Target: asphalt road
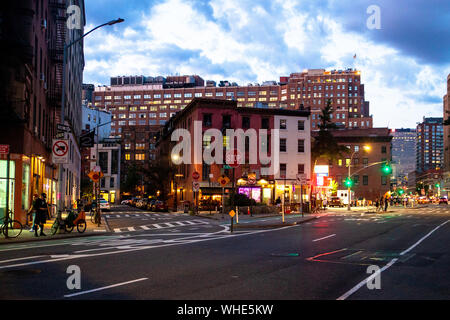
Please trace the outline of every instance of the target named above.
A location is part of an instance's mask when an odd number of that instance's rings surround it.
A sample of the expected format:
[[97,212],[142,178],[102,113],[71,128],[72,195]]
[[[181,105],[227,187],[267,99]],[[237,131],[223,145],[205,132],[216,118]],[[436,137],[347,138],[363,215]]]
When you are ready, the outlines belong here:
[[[181,214],[152,213],[125,206],[120,206],[104,214],[112,231],[110,235],[5,245],[0,246],[0,299],[95,299],[235,300],[246,299],[254,300],[343,299],[450,299],[450,280],[448,269],[450,262],[450,210],[446,207],[432,206],[422,209],[400,209],[380,214],[368,214],[339,212],[325,214],[318,219],[294,226],[272,229],[240,229],[230,234],[228,223]],[[67,282],[72,275],[70,265],[80,269],[81,289],[68,289]]]

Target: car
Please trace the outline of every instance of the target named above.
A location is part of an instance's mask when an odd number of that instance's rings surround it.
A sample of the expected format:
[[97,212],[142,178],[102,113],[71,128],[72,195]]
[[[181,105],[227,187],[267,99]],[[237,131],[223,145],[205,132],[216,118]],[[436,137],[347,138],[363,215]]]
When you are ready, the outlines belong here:
[[100,209],[104,211],[110,211],[111,208],[109,202],[106,200],[102,198],[100,200],[99,198],[100,205]]
[[338,197],[331,197],[327,204],[330,207],[342,207],[345,205],[341,202],[343,201]]
[[156,200],[154,199],[150,199],[147,204],[146,210],[147,209],[149,211],[154,211],[154,207]]
[[448,204],[448,199],[445,197],[441,197],[439,200],[439,205],[442,204]]
[[123,205],[129,205],[130,204],[130,200],[122,200],[121,203]]
[[168,208],[167,203],[163,202],[165,201],[161,201],[157,200],[159,201],[155,201],[154,206],[154,211],[168,211]]
[[427,204],[431,201],[426,197],[420,197],[418,200],[418,204]]

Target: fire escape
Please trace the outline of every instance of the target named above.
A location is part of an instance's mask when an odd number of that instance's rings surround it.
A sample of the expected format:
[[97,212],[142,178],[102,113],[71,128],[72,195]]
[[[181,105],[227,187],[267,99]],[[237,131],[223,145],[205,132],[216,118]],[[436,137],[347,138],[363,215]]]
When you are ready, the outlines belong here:
[[52,17],[54,21],[52,33],[48,43],[49,55],[53,65],[53,78],[48,88],[47,97],[49,104],[54,109],[56,122],[59,123],[60,114],[56,111],[60,108],[61,95],[62,93],[63,71],[63,54],[65,41],[66,23],[66,8],[64,3],[59,0],[50,0],[49,5]]

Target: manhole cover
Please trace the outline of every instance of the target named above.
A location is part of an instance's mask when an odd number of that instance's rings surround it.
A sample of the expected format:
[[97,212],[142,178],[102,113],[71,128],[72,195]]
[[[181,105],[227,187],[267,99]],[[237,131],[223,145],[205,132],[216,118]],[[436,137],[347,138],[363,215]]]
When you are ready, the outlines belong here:
[[20,276],[35,275],[41,273],[41,270],[39,269],[19,269],[17,270],[8,270],[0,272],[0,274],[11,275],[16,276]]

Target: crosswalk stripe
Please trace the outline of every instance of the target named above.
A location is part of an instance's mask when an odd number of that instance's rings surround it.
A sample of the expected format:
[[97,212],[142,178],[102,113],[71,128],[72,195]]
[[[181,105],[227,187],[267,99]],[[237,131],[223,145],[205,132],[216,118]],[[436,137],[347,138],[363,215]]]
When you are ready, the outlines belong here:
[[131,231],[136,231],[134,227],[128,227],[128,230]]
[[149,230],[150,228],[146,226],[140,226],[141,228],[145,230]]
[[161,228],[163,228],[161,225],[157,224],[155,224],[151,225],[158,229]]

